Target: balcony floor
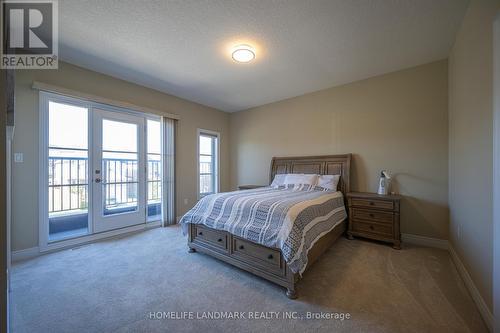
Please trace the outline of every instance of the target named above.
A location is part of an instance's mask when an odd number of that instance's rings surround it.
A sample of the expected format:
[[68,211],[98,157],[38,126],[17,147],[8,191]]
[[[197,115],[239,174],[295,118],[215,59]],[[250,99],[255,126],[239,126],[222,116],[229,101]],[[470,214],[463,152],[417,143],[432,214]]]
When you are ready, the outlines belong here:
[[[49,218],[49,242],[51,242],[88,235],[88,213],[85,211],[79,210],[72,213],[68,212],[65,214],[60,213]],[[148,212],[147,223],[161,219],[161,203],[148,204]],[[115,210],[114,213],[120,213],[125,212],[128,210]]]
[[80,228],[78,229],[70,230],[66,231],[62,231],[50,234],[49,237],[49,242],[52,242],[65,239],[74,238],[86,235],[88,234],[88,228]]

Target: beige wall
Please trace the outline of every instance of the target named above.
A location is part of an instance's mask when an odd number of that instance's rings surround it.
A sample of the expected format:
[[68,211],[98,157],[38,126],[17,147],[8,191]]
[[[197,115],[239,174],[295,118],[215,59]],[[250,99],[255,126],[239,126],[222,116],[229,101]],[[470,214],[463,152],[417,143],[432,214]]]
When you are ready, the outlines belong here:
[[352,190],[376,192],[380,170],[387,169],[395,174],[394,188],[405,196],[402,206],[401,232],[446,239],[448,235],[448,172],[447,61],[443,60],[425,65],[321,91],[232,114],[230,118],[231,164],[231,187],[235,188],[239,184],[268,184],[270,158],[277,156],[354,153],[352,172]]
[[[196,168],[196,128],[202,128],[221,132],[221,190],[228,189],[229,170],[228,161],[228,133],[229,117],[226,113],[143,87],[65,63],[60,63],[60,70],[18,70],[16,78],[16,124],[13,151],[24,153],[24,163],[14,163],[13,168],[13,204],[12,247],[14,251],[38,246],[38,111],[38,92],[30,88],[34,80],[86,93],[104,97],[179,115],[177,158],[177,215],[182,214],[197,201]],[[188,204],[184,205],[184,198],[188,199]]]
[[489,0],[479,0],[471,2],[455,41],[449,60],[449,191],[450,213],[450,241],[469,272],[474,282],[488,306],[492,309],[492,256],[493,246],[492,231],[492,192],[493,138],[492,125],[493,121],[492,98],[492,51],[492,21],[500,6],[499,1]]

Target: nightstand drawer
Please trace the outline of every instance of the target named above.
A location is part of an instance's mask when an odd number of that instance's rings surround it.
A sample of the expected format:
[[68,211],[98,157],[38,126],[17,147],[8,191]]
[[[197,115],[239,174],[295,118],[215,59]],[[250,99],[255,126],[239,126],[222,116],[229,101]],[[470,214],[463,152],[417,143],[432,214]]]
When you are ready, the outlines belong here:
[[394,214],[389,212],[385,212],[372,210],[367,210],[356,208],[352,208],[352,218],[355,219],[360,219],[370,221],[376,221],[382,223],[387,223],[392,225],[394,218]]
[[392,238],[393,236],[393,226],[391,225],[379,224],[366,222],[357,220],[353,220],[352,223],[352,230],[356,232],[360,232],[374,234],[387,236],[388,238]]
[[394,201],[377,200],[353,198],[351,200],[351,204],[352,206],[363,207],[378,208],[376,209],[393,210],[394,208]]

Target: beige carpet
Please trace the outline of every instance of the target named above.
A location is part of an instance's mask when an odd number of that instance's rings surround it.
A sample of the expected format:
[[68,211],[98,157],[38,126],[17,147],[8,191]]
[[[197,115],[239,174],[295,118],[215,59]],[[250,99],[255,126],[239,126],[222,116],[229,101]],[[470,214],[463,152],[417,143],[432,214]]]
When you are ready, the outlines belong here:
[[[287,299],[282,288],[202,254],[188,254],[185,240],[178,226],[147,231],[117,240],[107,241],[44,256],[14,265],[12,274],[11,321],[13,332],[265,332],[487,332],[486,327],[446,251],[406,245],[401,251],[373,242],[341,238],[304,276],[298,286],[299,298],[294,301]],[[350,319],[306,319],[307,312],[350,314]],[[196,319],[209,313],[214,314],[235,311],[242,312],[243,319]],[[172,311],[177,316],[182,316],[181,311],[191,312],[195,319],[150,319],[151,313],[161,312],[161,317]],[[255,312],[252,317],[271,316],[270,312],[276,312],[280,319],[250,318],[250,311]],[[283,319],[284,313],[295,316],[297,319]]]

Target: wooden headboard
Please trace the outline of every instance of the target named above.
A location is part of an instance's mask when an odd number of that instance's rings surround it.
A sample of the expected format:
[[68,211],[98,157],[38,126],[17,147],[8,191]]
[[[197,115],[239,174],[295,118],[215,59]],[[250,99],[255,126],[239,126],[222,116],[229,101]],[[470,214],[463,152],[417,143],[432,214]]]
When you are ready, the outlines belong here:
[[341,155],[315,156],[285,157],[273,157],[271,162],[270,177],[270,184],[276,174],[293,173],[317,174],[324,175],[333,175],[340,174],[341,176],[339,182],[338,188],[345,196],[350,190],[350,174],[351,154],[345,154]]

